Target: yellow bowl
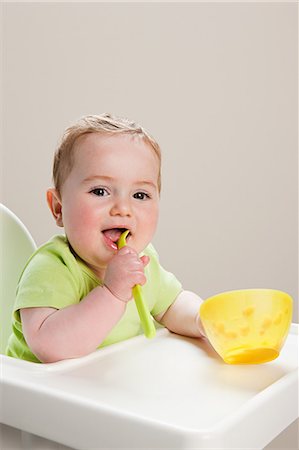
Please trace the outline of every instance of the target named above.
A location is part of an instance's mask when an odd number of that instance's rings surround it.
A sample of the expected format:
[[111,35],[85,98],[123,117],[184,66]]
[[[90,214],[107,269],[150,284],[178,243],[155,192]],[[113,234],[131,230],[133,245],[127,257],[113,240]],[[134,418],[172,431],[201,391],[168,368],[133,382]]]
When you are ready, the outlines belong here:
[[239,290],[221,293],[205,300],[200,307],[200,316],[207,336],[213,347],[227,364],[258,364],[273,360],[278,357],[288,333],[292,317],[292,298],[285,292],[269,289],[250,289],[246,290]]

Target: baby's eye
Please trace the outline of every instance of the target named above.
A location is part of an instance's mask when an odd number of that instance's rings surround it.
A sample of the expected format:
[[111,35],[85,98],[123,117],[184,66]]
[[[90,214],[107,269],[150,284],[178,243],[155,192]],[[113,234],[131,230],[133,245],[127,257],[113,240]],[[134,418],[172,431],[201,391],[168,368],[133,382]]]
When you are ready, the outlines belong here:
[[138,192],[134,194],[133,197],[139,200],[145,200],[150,198],[150,196],[146,193],[142,192]]
[[96,196],[100,196],[101,197],[109,195],[108,191],[104,188],[95,188],[90,191],[90,192],[96,195]]

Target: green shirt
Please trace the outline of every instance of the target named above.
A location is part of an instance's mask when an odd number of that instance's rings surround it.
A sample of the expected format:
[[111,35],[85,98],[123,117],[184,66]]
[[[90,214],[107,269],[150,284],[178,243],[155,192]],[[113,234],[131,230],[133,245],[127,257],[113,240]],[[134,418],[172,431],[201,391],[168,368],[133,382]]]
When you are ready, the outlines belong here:
[[[19,309],[30,307],[49,307],[60,309],[80,302],[92,289],[103,284],[102,282],[93,272],[77,255],[72,252],[65,236],[59,235],[54,237],[38,249],[29,259],[21,275],[17,289],[17,294],[13,312],[12,323],[13,332],[9,339],[6,353],[10,356],[35,362],[40,362],[27,345],[22,330],[22,326]],[[142,288],[143,295],[149,310],[153,316],[165,311],[174,301],[182,289],[181,283],[171,273],[164,270],[159,263],[158,255],[151,243],[142,253],[150,257],[150,261],[145,270],[147,281]],[[129,338],[142,333],[139,316],[134,301],[130,301],[127,305],[125,313],[117,324],[111,331],[99,347],[103,347]]]

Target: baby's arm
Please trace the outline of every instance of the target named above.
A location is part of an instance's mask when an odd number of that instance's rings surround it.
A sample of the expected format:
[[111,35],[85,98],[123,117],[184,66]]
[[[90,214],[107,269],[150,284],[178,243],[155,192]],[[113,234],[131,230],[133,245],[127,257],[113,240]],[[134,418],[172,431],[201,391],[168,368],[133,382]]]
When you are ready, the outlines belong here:
[[199,309],[202,301],[195,293],[188,291],[182,291],[178,296],[173,304],[165,311],[156,316],[155,319],[171,331],[185,336],[196,337],[201,337],[205,336],[204,330],[199,315]]
[[59,310],[52,308],[27,308],[21,309],[21,317],[24,336],[31,350],[41,362],[54,362],[59,360],[84,356],[96,349],[122,317],[126,309],[126,304],[132,297],[132,287],[136,284],[144,284],[146,280],[144,273],[144,267],[150,259],[146,256],[139,259],[137,253],[128,247],[123,247],[112,259],[107,268],[103,286],[96,287],[83,299],[78,303]]

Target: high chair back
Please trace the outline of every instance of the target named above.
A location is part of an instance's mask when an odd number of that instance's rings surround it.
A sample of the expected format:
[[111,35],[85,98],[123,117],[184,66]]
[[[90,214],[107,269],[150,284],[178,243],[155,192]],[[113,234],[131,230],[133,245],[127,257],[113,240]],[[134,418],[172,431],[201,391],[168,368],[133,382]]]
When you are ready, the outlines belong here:
[[26,262],[30,256],[36,249],[36,245],[32,237],[27,229],[17,216],[6,207],[0,203],[0,354],[4,354],[8,339],[12,331],[11,324],[11,318],[13,306],[15,298],[16,289],[19,277]]

